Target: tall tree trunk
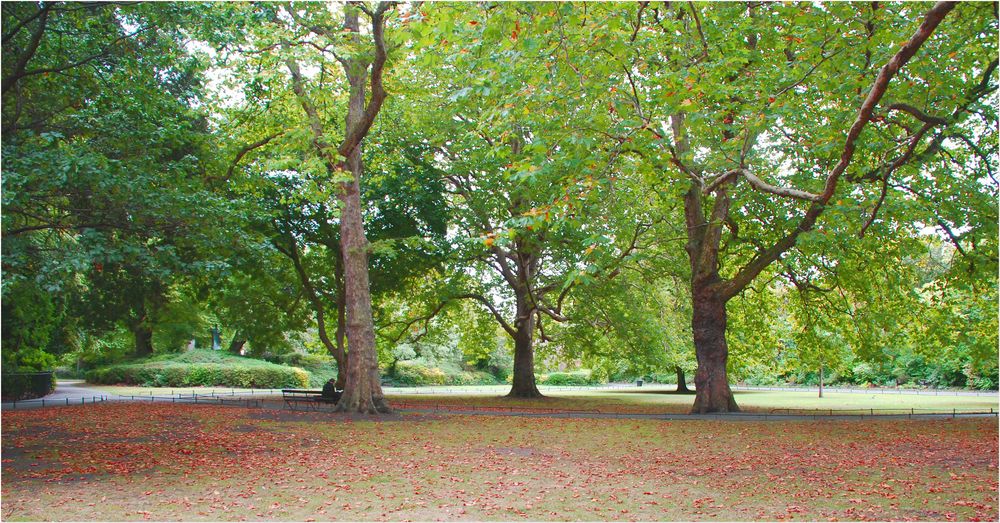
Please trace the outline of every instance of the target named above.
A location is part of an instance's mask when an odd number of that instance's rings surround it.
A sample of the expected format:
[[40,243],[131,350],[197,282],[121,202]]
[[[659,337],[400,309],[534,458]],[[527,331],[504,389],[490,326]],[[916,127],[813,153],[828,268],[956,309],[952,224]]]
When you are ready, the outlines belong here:
[[823,390],[824,372],[823,365],[820,365],[819,372],[819,382],[818,397],[821,398],[823,397]]
[[728,384],[727,369],[728,349],[725,335],[727,323],[726,302],[711,289],[701,289],[695,288],[693,294],[693,308],[692,327],[698,367],[695,377],[696,395],[692,413],[735,412],[739,410]]
[[[364,233],[359,188],[362,169],[360,146],[347,157],[346,164],[354,179],[353,183],[344,184],[340,197],[342,205],[341,224],[342,251],[345,271],[345,308],[347,323],[346,333],[349,349],[347,356],[347,370],[344,386],[344,393],[337,405],[337,411],[363,412],[371,414],[390,411],[382,392],[376,352],[368,269],[368,243]],[[350,112],[363,109],[364,96],[357,98],[352,94]]]
[[133,326],[132,330],[134,338],[134,352],[135,356],[141,358],[151,356],[153,352],[152,338],[153,334],[151,326],[146,322],[144,318]]
[[242,355],[242,350],[245,345],[247,341],[243,336],[241,332],[237,331],[234,335],[229,345],[228,352],[235,355]]
[[[748,286],[760,273],[796,245],[799,235],[812,229],[835,193],[840,180],[849,167],[856,150],[858,140],[893,78],[915,54],[957,2],[937,2],[927,13],[913,36],[905,42],[879,72],[847,133],[840,159],[827,176],[821,193],[817,194],[786,188],[756,188],[775,196],[811,201],[808,209],[795,227],[768,247],[758,246],[759,252],[729,279],[724,281],[719,278],[719,248],[723,224],[729,223],[734,238],[737,231],[729,216],[730,201],[728,191],[740,174],[746,176],[745,165],[740,165],[742,172],[734,171],[705,184],[701,167],[693,162],[685,166],[691,149],[684,126],[685,112],[671,114],[671,126],[674,142],[673,161],[693,179],[690,190],[684,196],[684,207],[688,241],[685,247],[691,264],[694,340],[699,367],[695,378],[696,390],[694,412],[729,412],[738,410],[727,382],[726,369],[728,350],[725,337],[726,323],[726,302]],[[879,170],[884,177],[911,158],[912,150]],[[711,215],[706,216],[702,198],[702,193],[715,195]]]
[[514,325],[514,363],[512,387],[508,397],[529,398],[538,398],[542,396],[536,385],[534,366],[533,338],[535,326],[535,315],[525,288],[517,291],[517,314]]
[[[363,168],[361,158],[361,143],[368,133],[387,95],[382,78],[387,57],[384,34],[385,14],[395,3],[381,1],[373,12],[352,2],[345,6],[342,36],[349,36],[354,43],[362,45],[358,14],[363,10],[372,22],[371,36],[374,44],[374,56],[370,61],[363,55],[339,59],[350,86],[350,92],[344,128],[344,139],[335,151],[326,138],[323,120],[305,91],[305,81],[296,61],[290,58],[286,61],[292,80],[292,87],[307,116],[317,150],[331,173],[348,172],[352,180],[340,184],[341,221],[340,225],[341,251],[344,267],[344,306],[348,350],[343,394],[337,405],[337,410],[367,413],[390,412],[381,388],[378,370],[367,263],[368,243],[364,233],[360,189]],[[282,44],[287,48],[291,45],[286,41]],[[370,90],[370,99],[365,93]]]
[[128,326],[132,332],[134,339],[134,356],[140,358],[151,356],[153,352],[152,339],[153,334],[145,300],[140,299],[133,310],[134,315]]
[[691,393],[690,389],[686,386],[685,372],[679,365],[675,365],[675,369],[677,380],[677,385],[676,392],[681,393]]
[[688,241],[685,248],[689,256],[691,272],[692,329],[698,367],[695,377],[696,398],[691,413],[726,412],[735,412],[739,410],[729,387],[726,367],[728,358],[728,349],[725,335],[727,326],[726,304],[729,298],[718,271],[718,258],[723,224],[728,216],[730,200],[725,183],[715,190],[715,197],[710,216],[705,215],[700,185],[693,183],[685,198],[685,213],[688,230]]

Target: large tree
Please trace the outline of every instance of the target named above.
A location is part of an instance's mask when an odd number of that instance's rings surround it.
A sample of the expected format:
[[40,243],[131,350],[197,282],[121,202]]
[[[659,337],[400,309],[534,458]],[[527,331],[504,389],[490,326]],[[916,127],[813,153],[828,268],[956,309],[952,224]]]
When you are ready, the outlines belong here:
[[204,11],[200,6],[26,3],[3,6],[3,217],[4,295],[8,299],[8,283],[28,282],[62,298],[62,304],[80,303],[71,316],[98,330],[123,322],[134,335],[136,355],[148,355],[152,350],[154,319],[158,308],[166,303],[167,289],[176,279],[190,279],[200,272],[220,229],[208,227],[227,212],[219,200],[204,190],[203,177],[212,164],[206,152],[211,143],[204,116],[198,109],[202,64],[187,53],[180,27]]
[[[892,186],[919,184],[922,178],[969,180],[965,187],[975,192],[996,190],[982,181],[992,159],[971,157],[963,166],[948,162],[951,150],[978,150],[993,139],[996,130],[979,122],[996,120],[990,105],[996,62],[996,19],[990,5],[960,5],[961,15],[945,20],[956,4],[943,2],[930,7],[895,4],[731,4],[706,7],[640,5],[635,17],[611,39],[628,37],[628,43],[608,43],[623,83],[623,104],[642,132],[633,150],[664,173],[681,177],[673,184],[684,209],[692,302],[692,327],[697,360],[695,412],[724,412],[738,410],[728,384],[727,305],[777,261],[816,245],[815,235],[847,234],[845,224],[862,233],[883,217],[879,212]],[[890,218],[914,224],[927,216],[912,212]],[[944,231],[957,229],[966,218],[954,215]]]
[[[349,348],[343,395],[337,406],[338,410],[374,413],[390,411],[381,389],[376,353],[368,266],[369,244],[364,231],[361,195],[363,170],[361,146],[382,106],[387,94],[383,82],[383,74],[388,56],[385,32],[386,18],[392,11],[392,2],[382,2],[371,8],[362,3],[349,3],[336,13],[306,4],[306,8],[292,4],[279,9],[266,7],[271,18],[268,30],[277,32],[269,38],[275,42],[265,50],[275,53],[289,75],[291,88],[303,112],[316,154],[335,184],[340,205],[339,240],[344,272],[344,307],[346,319],[346,336]],[[333,137],[337,131],[328,124],[329,116],[320,112],[324,106],[317,103],[314,78],[304,68],[304,60],[311,60],[308,67],[319,67],[320,77],[333,72],[326,69],[329,63],[339,63],[346,83],[347,98],[339,142]],[[370,21],[370,31],[364,35],[361,31],[361,17]],[[340,22],[334,21],[334,16],[342,17]],[[314,52],[305,55],[306,47]]]
[[[645,205],[635,205],[648,199],[629,177],[614,182],[619,172],[615,162],[622,149],[607,142],[602,126],[609,118],[599,99],[586,99],[587,92],[607,89],[606,77],[581,81],[576,65],[551,59],[553,52],[571,44],[559,34],[579,21],[579,16],[562,18],[568,4],[498,6],[480,5],[473,9],[444,5],[424,8],[409,32],[419,67],[409,85],[421,86],[407,101],[420,119],[421,140],[436,147],[432,162],[448,190],[455,245],[452,276],[440,294],[441,300],[473,299],[493,317],[514,345],[511,397],[540,397],[535,380],[535,343],[548,340],[545,323],[569,321],[563,310],[574,287],[598,277],[613,277],[614,268],[634,253],[654,225]],[[614,197],[603,196],[600,189],[616,185]],[[599,264],[590,258],[596,250],[606,255]],[[431,304],[432,314],[444,306]]]

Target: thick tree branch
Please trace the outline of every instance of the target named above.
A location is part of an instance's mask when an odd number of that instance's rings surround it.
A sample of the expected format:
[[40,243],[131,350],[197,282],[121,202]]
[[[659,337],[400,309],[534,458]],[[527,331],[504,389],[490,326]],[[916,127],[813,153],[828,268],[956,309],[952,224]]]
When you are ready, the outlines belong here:
[[903,103],[896,103],[888,106],[888,111],[894,111],[892,110],[907,112],[919,120],[925,123],[935,125],[947,125],[949,121],[945,118],[937,117],[929,115],[910,105]]
[[231,179],[235,169],[239,164],[243,157],[255,149],[265,146],[283,133],[275,133],[246,146],[240,149],[234,158],[229,167],[223,181],[227,181]]
[[0,92],[5,93],[21,78],[25,75],[25,70],[29,62],[34,56],[38,48],[45,31],[47,23],[47,18],[52,5],[51,3],[46,3],[40,9],[37,26],[33,32],[26,48],[22,54],[18,57],[12,72],[10,76],[3,78],[0,82]]
[[[378,8],[373,12],[367,9],[362,9],[369,15],[372,25],[372,32],[375,48],[375,58],[371,65],[370,82],[371,95],[359,120],[352,125],[346,130],[344,139],[338,148],[340,156],[347,157],[359,145],[370,129],[387,95],[383,83],[383,73],[387,55],[384,33],[385,25],[384,15],[390,7],[394,6],[395,2],[383,2],[379,3]],[[350,3],[356,6],[361,5],[360,1]]]
[[467,293],[454,296],[452,299],[472,299],[480,302],[488,309],[503,329],[512,337],[516,336],[517,332],[503,317],[490,301],[487,298],[480,294],[472,293]]
[[914,34],[880,71],[847,134],[844,147],[839,161],[828,176],[823,190],[818,200],[813,202],[796,228],[773,244],[770,248],[758,254],[731,279],[723,283],[722,295],[727,300],[734,296],[744,288],[761,272],[795,244],[799,235],[812,229],[827,204],[834,194],[839,180],[852,160],[856,147],[856,143],[865,126],[869,122],[877,104],[884,95],[891,80],[898,72],[915,54],[949,12],[955,7],[956,2],[937,2],[927,13],[923,21]]
[[740,168],[732,170],[720,176],[707,185],[703,190],[703,193],[708,194],[713,192],[724,183],[737,176],[742,175],[752,187],[762,192],[773,194],[779,196],[787,197],[814,202],[819,200],[820,196],[808,192],[792,188],[781,187],[772,185],[765,182],[748,170]]

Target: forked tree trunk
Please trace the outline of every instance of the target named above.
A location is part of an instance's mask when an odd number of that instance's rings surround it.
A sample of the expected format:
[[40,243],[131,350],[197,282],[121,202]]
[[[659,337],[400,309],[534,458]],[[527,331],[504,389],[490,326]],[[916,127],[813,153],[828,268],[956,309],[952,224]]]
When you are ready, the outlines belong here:
[[[367,261],[369,247],[364,232],[361,204],[360,186],[363,168],[361,160],[361,143],[369,131],[387,95],[381,80],[387,57],[384,34],[385,14],[395,3],[380,2],[374,12],[350,2],[344,9],[344,22],[339,38],[348,36],[353,43],[361,45],[359,14],[363,10],[371,20],[375,55],[371,61],[363,55],[340,59],[350,87],[343,139],[335,154],[326,136],[323,120],[306,92],[304,79],[296,61],[290,58],[286,62],[292,78],[292,87],[307,116],[317,150],[331,172],[345,171],[350,174],[350,181],[340,184],[341,221],[340,226],[341,248],[344,270],[344,308],[348,350],[346,368],[338,370],[339,375],[344,377],[344,393],[337,405],[337,410],[367,413],[390,412],[381,388],[377,362]],[[286,49],[291,45],[286,41],[282,43]]]
[[507,397],[528,398],[539,398],[543,396],[537,388],[534,370],[533,336],[535,327],[533,311],[528,303],[529,299],[526,292],[517,292],[517,315],[514,326],[515,331],[514,340],[514,363],[512,387]]
[[687,387],[686,383],[685,372],[679,365],[675,365],[675,369],[677,380],[677,385],[676,392],[681,393],[691,393],[690,389]]
[[698,367],[695,377],[696,396],[692,412],[697,413],[722,412],[735,412],[739,410],[728,384],[727,370],[728,350],[725,334],[727,325],[726,304],[722,299],[709,289],[696,289],[693,295],[693,310],[692,327]]
[[[758,246],[758,253],[728,280],[721,281],[719,252],[722,229],[727,224],[732,238],[736,239],[738,226],[729,216],[730,200],[728,192],[740,175],[747,176],[744,165],[740,165],[742,172],[732,171],[708,183],[699,176],[700,168],[691,169],[683,164],[691,151],[684,124],[686,116],[682,111],[671,115],[671,126],[675,147],[673,161],[694,179],[684,198],[685,221],[688,241],[685,247],[691,264],[694,342],[699,366],[695,377],[696,397],[693,412],[730,412],[738,410],[725,376],[728,353],[725,336],[726,326],[726,302],[748,286],[765,269],[796,245],[799,235],[812,229],[835,193],[839,181],[849,167],[864,127],[870,121],[891,80],[913,56],[957,3],[941,1],[934,4],[912,37],[905,41],[880,71],[846,134],[846,140],[838,162],[826,177],[823,192],[815,194],[788,188],[755,186],[755,188],[774,196],[811,201],[810,205],[795,227],[768,247]],[[909,160],[923,155],[912,155],[912,147],[905,155],[877,170],[884,177]],[[702,193],[715,196],[710,215],[706,215]]]
[[[514,290],[517,307],[517,315],[514,319],[514,376],[508,397],[515,398],[542,398],[535,380],[535,310],[528,295],[528,286],[525,281]],[[524,267],[518,271],[523,277],[529,273],[528,268]]]
[[[391,412],[382,392],[377,360],[368,271],[368,243],[364,233],[359,187],[362,168],[360,146],[348,156],[345,163],[354,178],[354,183],[344,184],[340,197],[342,205],[341,224],[341,241],[344,266],[346,334],[349,347],[343,395],[337,405],[337,411],[369,413],[370,414]],[[356,101],[352,95],[351,106],[353,111]],[[360,103],[363,109],[363,95]]]

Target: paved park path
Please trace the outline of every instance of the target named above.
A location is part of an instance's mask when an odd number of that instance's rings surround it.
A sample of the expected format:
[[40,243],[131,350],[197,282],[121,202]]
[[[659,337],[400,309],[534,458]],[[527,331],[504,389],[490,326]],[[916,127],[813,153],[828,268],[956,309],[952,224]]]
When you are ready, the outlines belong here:
[[[992,408],[990,413],[976,412],[880,414],[855,414],[793,413],[777,414],[769,413],[701,414],[663,413],[622,413],[563,410],[522,410],[491,408],[472,408],[443,405],[429,406],[400,404],[398,411],[450,415],[465,415],[584,419],[676,420],[753,421],[865,420],[940,419],[998,417],[998,412]],[[198,403],[289,410],[289,405],[274,397],[273,392],[250,397],[238,393],[202,395],[196,394],[143,395],[125,396],[102,392],[85,386],[83,380],[59,380],[54,393],[40,399],[2,403],[2,410],[17,410],[29,408],[45,408],[93,403],[121,402]],[[311,410],[318,413],[324,410]]]

